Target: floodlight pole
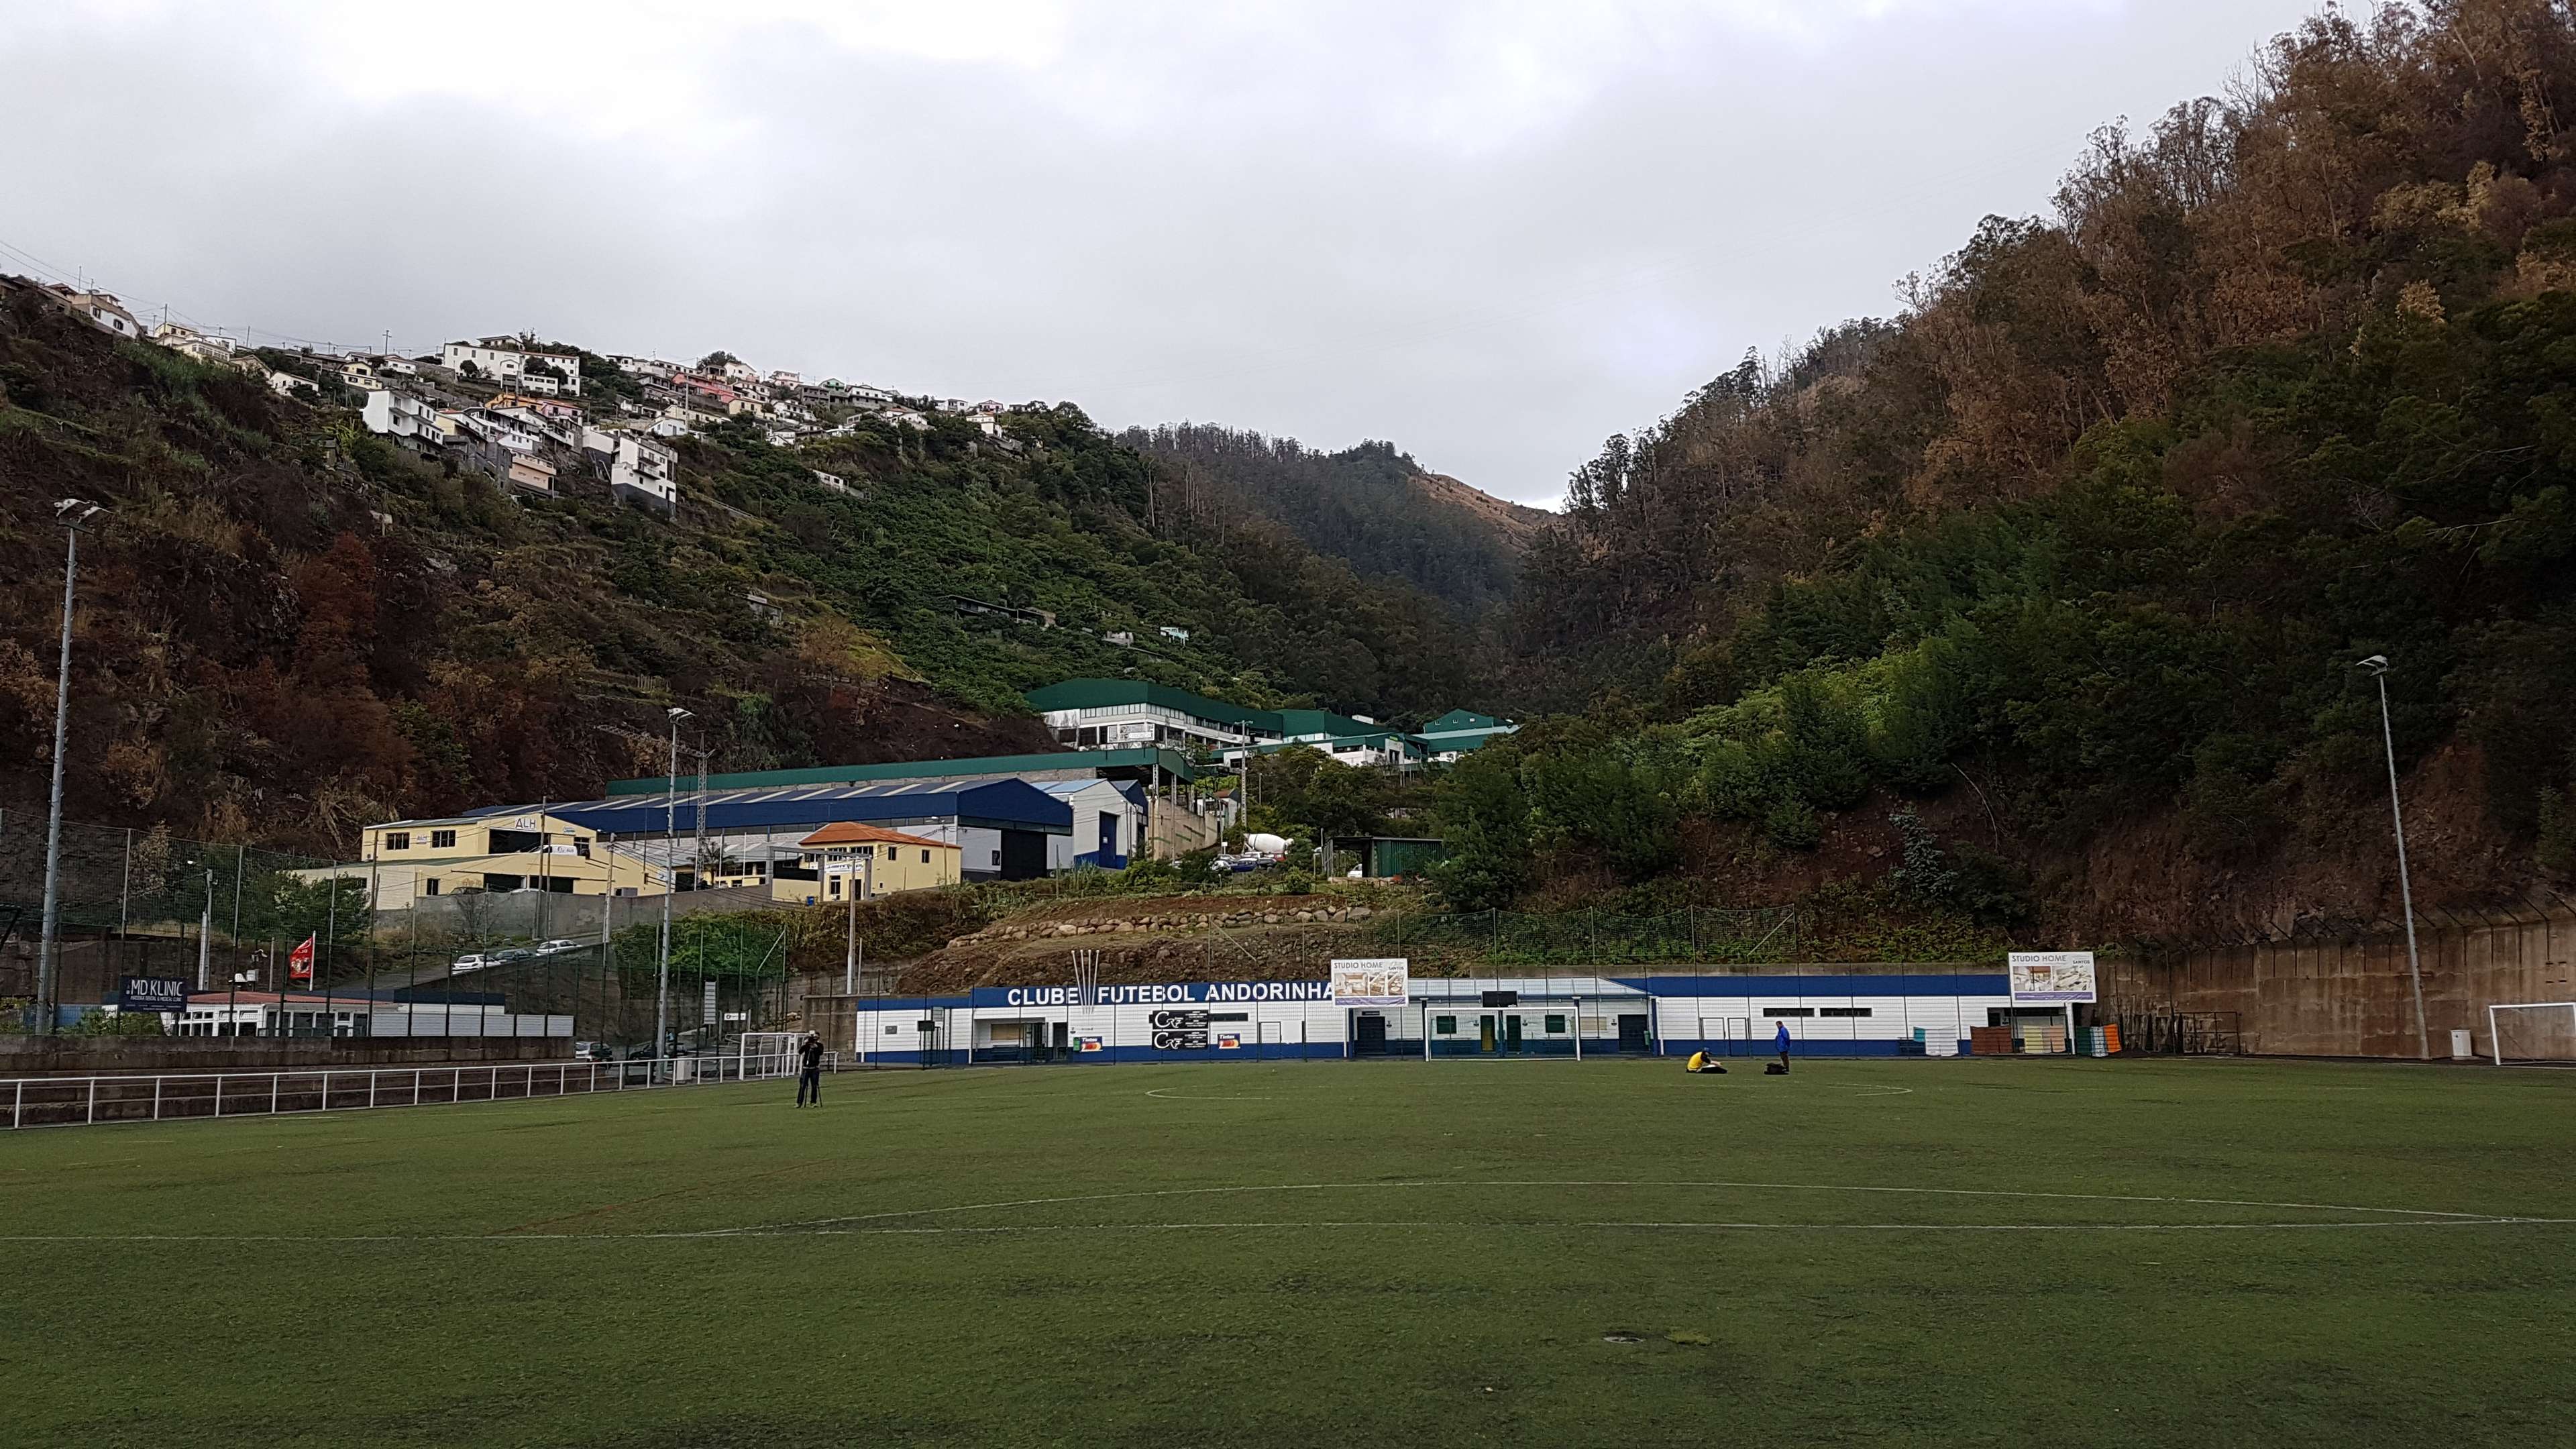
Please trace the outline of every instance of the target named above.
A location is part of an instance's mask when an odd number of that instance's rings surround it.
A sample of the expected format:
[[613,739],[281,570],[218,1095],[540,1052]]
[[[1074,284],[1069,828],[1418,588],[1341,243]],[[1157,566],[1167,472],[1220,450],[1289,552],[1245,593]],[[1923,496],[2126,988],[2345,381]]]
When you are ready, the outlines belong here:
[[57,1034],[59,1026],[59,876],[68,722],[68,706],[77,566],[77,545],[84,523],[104,511],[100,506],[75,499],[62,499],[56,506],[57,518],[66,531],[66,555],[59,648],[57,709],[54,729],[36,1003],[47,1035]]
[[666,878],[662,904],[657,960],[656,1023],[655,1057],[663,1057],[669,1053],[668,1018],[672,905],[677,883],[676,856],[676,797],[680,721],[692,716],[688,710],[675,706],[669,708],[670,736],[668,787],[666,791]]
[[2372,674],[2377,684],[2383,723],[2383,741],[2388,771],[2392,814],[2408,955],[2410,986],[2420,1060],[2430,1060],[2429,1033],[2424,1006],[2409,871],[2385,677],[2389,662],[2384,655],[2374,655],[2358,664]]
[[201,916],[197,984],[199,991],[210,990],[210,945],[212,910],[212,892],[214,888],[214,871],[209,867],[205,872],[204,899]]

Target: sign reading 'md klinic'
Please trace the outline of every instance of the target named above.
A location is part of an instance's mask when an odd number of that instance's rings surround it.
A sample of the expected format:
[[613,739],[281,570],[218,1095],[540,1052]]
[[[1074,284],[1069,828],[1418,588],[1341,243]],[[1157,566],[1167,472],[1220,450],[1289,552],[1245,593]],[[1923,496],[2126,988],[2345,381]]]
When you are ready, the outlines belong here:
[[119,1010],[131,1012],[185,1012],[191,984],[184,978],[128,977],[121,978]]

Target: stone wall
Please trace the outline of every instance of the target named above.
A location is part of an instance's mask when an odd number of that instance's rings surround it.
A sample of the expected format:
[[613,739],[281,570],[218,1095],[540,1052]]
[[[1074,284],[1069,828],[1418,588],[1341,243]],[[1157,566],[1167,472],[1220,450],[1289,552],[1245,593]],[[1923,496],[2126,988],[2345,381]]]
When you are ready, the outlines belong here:
[[1113,917],[1089,917],[1079,920],[1008,923],[987,928],[951,943],[1006,942],[1059,939],[1093,935],[1143,934],[1270,926],[1367,921],[1376,913],[1371,907],[1334,905],[1319,899],[1312,907],[1275,903],[1256,908],[1165,911]]

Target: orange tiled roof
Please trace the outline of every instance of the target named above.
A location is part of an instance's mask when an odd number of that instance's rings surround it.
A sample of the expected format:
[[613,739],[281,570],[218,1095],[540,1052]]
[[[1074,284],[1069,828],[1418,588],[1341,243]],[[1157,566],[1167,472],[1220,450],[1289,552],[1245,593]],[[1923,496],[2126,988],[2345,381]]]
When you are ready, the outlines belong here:
[[799,842],[800,846],[808,848],[833,845],[875,843],[936,847],[946,849],[960,848],[949,843],[876,826],[850,822],[835,822],[822,827]]

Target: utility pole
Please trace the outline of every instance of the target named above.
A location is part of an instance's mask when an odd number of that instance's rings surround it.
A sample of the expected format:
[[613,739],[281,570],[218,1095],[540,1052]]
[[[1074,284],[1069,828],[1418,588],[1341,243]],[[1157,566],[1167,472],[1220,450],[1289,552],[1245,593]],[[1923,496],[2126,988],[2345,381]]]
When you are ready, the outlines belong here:
[[680,721],[692,717],[690,711],[674,705],[667,710],[670,723],[669,783],[666,793],[666,879],[662,905],[657,966],[655,1057],[667,1056],[669,1049],[668,1031],[672,898],[676,891],[676,800]]
[[50,1036],[59,1030],[59,875],[68,725],[68,702],[77,566],[77,544],[85,525],[106,511],[101,505],[66,497],[55,504],[56,520],[65,529],[67,541],[58,666],[58,693],[54,737],[42,910],[37,1007],[43,1018],[42,1030]]
[[2388,771],[2393,825],[2400,878],[2411,991],[2419,1060],[2430,1060],[2429,1031],[2425,1013],[2405,839],[2385,677],[2390,662],[2385,655],[2374,655],[2358,662],[2357,666],[2369,672],[2376,680],[2383,721],[2383,741]]

